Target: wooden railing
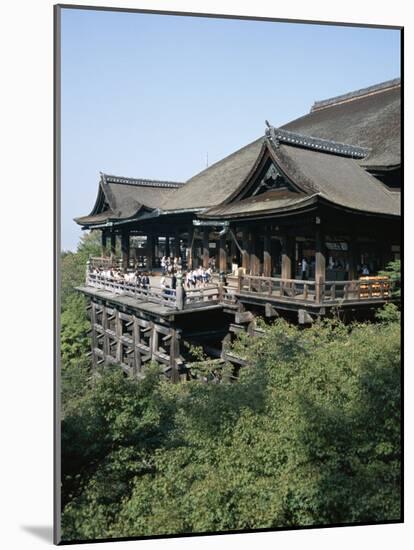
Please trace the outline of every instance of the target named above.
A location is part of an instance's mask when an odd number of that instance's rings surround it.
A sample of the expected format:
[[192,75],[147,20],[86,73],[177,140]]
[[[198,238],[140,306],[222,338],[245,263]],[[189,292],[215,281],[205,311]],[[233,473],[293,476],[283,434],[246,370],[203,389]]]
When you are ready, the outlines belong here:
[[164,289],[149,286],[145,287],[123,280],[92,273],[88,273],[86,279],[86,285],[102,290],[105,290],[115,294],[123,295],[133,297],[141,301],[153,302],[175,308],[176,306],[176,293],[174,289]]
[[323,297],[324,301],[333,301],[337,300],[354,301],[377,299],[383,300],[391,297],[392,293],[391,282],[387,277],[363,278],[349,281],[325,281],[325,289]]
[[285,279],[245,275],[239,278],[238,293],[255,293],[271,297],[291,298],[295,299],[300,298],[306,301],[315,301],[317,292],[317,285],[315,281],[308,281],[293,279]]
[[220,287],[211,285],[201,288],[186,290],[182,293],[183,299],[181,303],[177,298],[177,290],[169,288],[163,288],[152,286],[144,287],[140,285],[120,279],[105,276],[88,272],[86,278],[86,285],[100,290],[104,290],[116,294],[133,297],[140,301],[144,301],[151,302],[177,309],[189,309],[217,304],[221,301],[221,291]]
[[391,298],[393,289],[390,280],[385,277],[365,277],[358,280],[344,281],[331,281],[319,282],[310,280],[286,279],[245,275],[237,279],[237,287],[232,284],[210,284],[205,287],[185,290],[181,287],[177,289],[163,288],[152,286],[144,287],[135,283],[116,278],[105,276],[87,271],[86,285],[113,293],[132,297],[140,301],[152,302],[176,309],[188,309],[199,308],[217,304],[235,304],[240,296],[246,295],[266,298],[270,301],[276,300],[332,305],[340,305],[345,302],[375,301],[383,301]]
[[263,297],[287,299],[299,301],[318,303],[370,300],[384,300],[390,298],[392,294],[391,281],[386,277],[363,277],[359,280],[343,281],[329,281],[319,282],[310,280],[286,279],[245,275],[240,277],[237,290],[237,294],[254,294]]
[[221,302],[221,291],[219,286],[215,285],[207,285],[209,286],[193,289],[185,290],[184,296],[185,296],[184,300],[185,308],[196,307],[211,305]]

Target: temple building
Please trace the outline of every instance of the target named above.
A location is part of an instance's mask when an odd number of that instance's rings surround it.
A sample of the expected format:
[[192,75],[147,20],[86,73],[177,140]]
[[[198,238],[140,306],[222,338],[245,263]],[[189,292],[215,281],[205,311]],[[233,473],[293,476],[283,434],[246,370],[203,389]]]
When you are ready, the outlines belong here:
[[[211,335],[214,326],[220,338],[252,321],[257,314],[269,317],[287,313],[306,323],[339,307],[348,312],[369,311],[392,298],[389,283],[376,275],[392,260],[400,257],[401,235],[401,87],[399,78],[313,104],[309,113],[279,128],[266,121],[264,135],[184,182],[160,181],[101,174],[96,202],[90,214],[74,220],[85,229],[102,231],[102,257],[92,261],[113,264],[117,254],[117,241],[122,269],[140,269],[151,272],[159,270],[161,256],[180,256],[184,270],[214,265],[217,271],[216,284],[207,289],[181,293],[181,288],[167,301],[152,288],[147,294],[89,278],[82,290],[98,310],[107,307],[112,311],[128,310],[132,327],[135,318],[154,324],[164,319],[165,336],[190,334],[196,324]],[[97,361],[106,361],[111,355],[109,347],[99,349],[97,333],[94,347]],[[122,360],[122,347],[130,342],[119,340],[120,327],[105,336],[118,338],[117,362]],[[135,372],[143,361],[139,359],[123,363]],[[176,341],[174,353],[164,353],[169,362],[181,355]],[[135,336],[131,331],[131,354],[137,357]]]

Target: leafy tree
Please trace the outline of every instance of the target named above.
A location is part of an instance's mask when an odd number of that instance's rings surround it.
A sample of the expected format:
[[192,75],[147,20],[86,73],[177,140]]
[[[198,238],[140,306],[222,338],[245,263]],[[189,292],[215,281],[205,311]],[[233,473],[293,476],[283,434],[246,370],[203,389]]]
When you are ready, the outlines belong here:
[[99,233],[95,232],[91,232],[83,234],[78,245],[76,252],[67,251],[63,251],[61,255],[61,303],[62,309],[65,307],[66,301],[72,294],[76,293],[75,287],[82,285],[85,279],[86,262],[90,256],[101,256],[101,246]]
[[400,518],[400,348],[398,319],[389,315],[376,324],[346,326],[337,320],[320,323],[305,331],[280,320],[266,329],[262,338],[252,339],[243,334],[234,347],[234,352],[246,358],[250,367],[243,368],[238,383],[205,384],[195,381],[180,385],[162,383],[155,371],[143,382],[132,382],[117,374],[106,373],[70,411],[64,421],[67,502],[63,515],[65,539],[112,537],[339,523],[392,520]]
[[392,290],[392,295],[395,297],[401,297],[401,264],[400,260],[395,260],[390,262],[384,270],[379,272],[380,276],[388,277],[390,281]]

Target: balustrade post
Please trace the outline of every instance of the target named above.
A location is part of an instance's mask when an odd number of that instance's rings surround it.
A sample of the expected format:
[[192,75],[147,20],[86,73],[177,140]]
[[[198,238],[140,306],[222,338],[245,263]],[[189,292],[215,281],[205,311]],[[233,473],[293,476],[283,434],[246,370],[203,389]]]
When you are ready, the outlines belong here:
[[185,290],[183,286],[183,282],[182,273],[178,273],[177,276],[177,282],[175,291],[176,295],[176,305],[177,309],[182,310],[184,309],[185,303]]
[[323,302],[324,299],[325,281],[324,277],[320,276],[319,276],[315,284],[315,286],[316,302],[319,303]]
[[242,275],[240,275],[238,276],[237,285],[237,289],[238,293],[240,293],[242,288],[242,279],[243,279]]
[[347,300],[348,298],[348,293],[349,285],[347,282],[344,286],[344,299]]

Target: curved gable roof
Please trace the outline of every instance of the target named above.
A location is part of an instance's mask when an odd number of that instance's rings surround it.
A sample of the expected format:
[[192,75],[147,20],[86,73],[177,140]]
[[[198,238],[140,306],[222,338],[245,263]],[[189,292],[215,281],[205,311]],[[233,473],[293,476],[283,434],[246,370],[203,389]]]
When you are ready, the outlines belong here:
[[88,216],[79,217],[74,219],[78,224],[87,226],[105,223],[112,220],[123,220],[135,217],[142,210],[149,210],[160,208],[177,189],[184,184],[180,182],[130,178],[101,174],[97,198],[93,209]]
[[[289,143],[290,135],[285,136],[285,142],[280,142],[274,138],[281,133],[272,127],[253,169],[228,201],[207,210],[202,216],[209,217],[237,217],[238,215],[253,216],[261,212],[276,212],[282,210],[298,208],[312,200],[319,198],[343,207],[363,212],[398,216],[400,212],[399,195],[388,190],[386,186],[362,168],[353,157],[353,150],[347,150],[347,145],[334,142]],[[261,169],[260,159],[264,160],[266,156],[270,157],[283,175],[294,184],[298,192],[273,191],[239,200],[245,188],[249,187],[258,175]],[[329,150],[323,149],[328,144],[330,145]]]

